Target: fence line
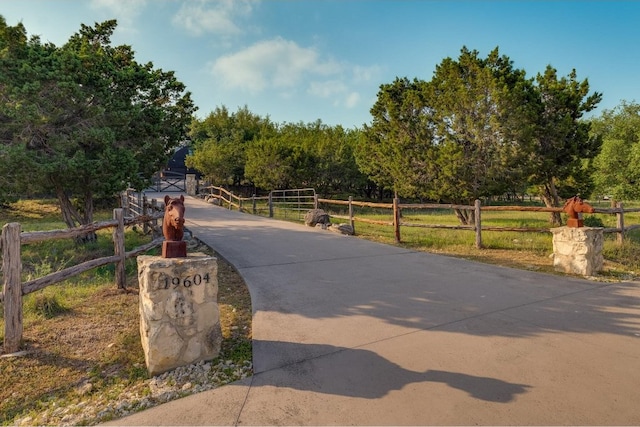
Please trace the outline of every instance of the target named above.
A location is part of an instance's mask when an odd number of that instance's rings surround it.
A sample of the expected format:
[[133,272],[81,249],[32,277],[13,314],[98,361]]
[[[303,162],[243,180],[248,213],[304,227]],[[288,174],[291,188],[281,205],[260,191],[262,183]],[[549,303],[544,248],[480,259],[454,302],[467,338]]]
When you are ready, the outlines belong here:
[[[308,210],[317,207],[317,197],[313,188],[278,190],[272,190],[268,196],[256,196],[255,194],[251,197],[240,197],[235,195],[230,191],[224,188],[212,185],[201,189],[209,192],[204,196],[207,201],[217,200],[219,205],[230,209],[235,208],[242,212],[246,212],[245,206],[245,202],[251,202],[251,213],[256,214],[259,212],[268,210],[268,217],[273,218],[275,209],[282,209],[285,213],[285,219],[287,216],[287,211],[295,210],[300,220],[300,213]],[[266,201],[268,207],[264,208],[257,208],[258,201]]]
[[[482,231],[548,232],[550,232],[550,228],[481,226],[481,211],[498,211],[563,212],[563,208],[555,207],[498,206],[481,206],[480,200],[476,200],[473,206],[469,205],[445,204],[413,204],[399,203],[399,199],[395,198],[393,203],[356,202],[350,199],[349,201],[317,198],[317,203],[340,205],[349,207],[350,216],[336,215],[330,215],[334,218],[350,220],[355,233],[354,221],[358,221],[372,224],[393,226],[396,242],[401,243],[401,227],[414,227],[447,229],[472,230],[476,231],[476,238],[475,247],[482,248]],[[474,211],[475,224],[471,225],[457,225],[423,224],[403,222],[401,213],[402,209],[426,210],[431,209],[453,209]],[[615,228],[604,228],[603,233],[617,233],[617,240],[620,244],[623,240],[625,232],[640,228],[640,224],[624,226],[624,213],[640,212],[640,208],[625,209],[622,203],[618,203],[615,208],[596,208],[594,213],[615,214],[617,218]],[[353,206],[386,209],[392,209],[392,221],[374,220],[355,216],[353,212]]]
[[212,186],[203,187],[202,190],[207,190],[210,192],[204,196],[207,201],[217,200],[219,205],[222,207],[228,207],[229,211],[234,207],[241,212],[246,212],[244,202],[251,201],[252,203],[251,213],[256,214],[261,210],[257,206],[257,201],[262,200],[268,200],[268,196],[262,196],[258,197],[254,193],[253,197],[245,198],[234,195],[233,192],[221,187],[210,185]]
[[[164,212],[156,212],[152,214],[125,220],[123,207],[113,210],[114,220],[100,222],[72,229],[22,233],[20,223],[8,223],[3,226],[0,238],[0,245],[2,249],[3,291],[0,295],[0,300],[4,305],[5,332],[4,337],[4,352],[11,353],[18,351],[22,339],[23,329],[23,316],[22,297],[28,294],[65,280],[89,270],[103,265],[115,263],[115,283],[120,290],[126,288],[125,260],[161,245],[164,240],[160,238],[125,253],[125,237],[124,230],[125,226],[145,222],[154,222],[163,217]],[[107,228],[113,228],[114,255],[90,260],[39,278],[22,283],[22,271],[21,245],[55,239],[73,238]]]
[[[236,196],[231,192],[221,187],[211,186],[202,189],[210,191],[206,196],[208,200],[218,199],[221,206],[227,206],[230,210],[234,207],[245,213],[243,202],[252,201],[252,213],[257,215],[260,210],[256,206],[256,202],[260,200],[266,200],[270,217],[274,217],[274,208],[281,207],[285,212],[285,219],[287,210],[293,210],[298,212],[298,220],[300,212],[313,208],[318,208],[320,203],[347,206],[349,211],[349,215],[330,215],[334,218],[348,220],[355,234],[355,222],[394,227],[394,232],[397,243],[401,241],[401,227],[411,227],[458,230],[472,230],[476,232],[475,247],[482,248],[482,231],[535,232],[539,233],[550,232],[550,228],[544,227],[514,227],[482,226],[481,211],[546,212],[563,212],[563,208],[557,207],[511,206],[482,206],[479,200],[474,201],[474,205],[424,203],[411,204],[407,203],[400,203],[399,199],[394,199],[394,203],[386,203],[355,201],[350,196],[348,200],[342,200],[318,198],[313,188],[301,189],[277,190],[270,191],[269,196],[244,198]],[[465,225],[420,224],[402,221],[401,209],[425,210],[434,209],[470,210],[474,212],[475,224]],[[624,208],[623,203],[617,203],[616,207],[608,208],[595,208],[595,213],[610,214],[616,214],[616,227],[603,227],[603,233],[617,233],[617,241],[621,243],[625,233],[634,229],[640,228],[640,224],[630,225],[625,225],[624,218],[624,213],[640,212],[640,208]],[[354,212],[354,207],[387,209],[392,210],[392,216],[390,220],[378,220],[356,216]],[[314,195],[301,195],[305,191]]]

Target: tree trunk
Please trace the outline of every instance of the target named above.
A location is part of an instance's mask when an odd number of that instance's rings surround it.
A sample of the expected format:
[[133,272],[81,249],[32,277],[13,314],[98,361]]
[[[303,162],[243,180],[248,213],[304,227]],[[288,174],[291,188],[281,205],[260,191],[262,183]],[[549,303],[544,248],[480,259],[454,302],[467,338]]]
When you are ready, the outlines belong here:
[[[84,198],[84,213],[83,224],[91,224],[93,221],[94,206],[92,192],[88,191],[85,191]],[[96,232],[91,232],[85,235],[80,236],[76,239],[78,242],[83,243],[92,242],[97,240],[97,236]]]
[[93,202],[92,193],[88,191],[86,191],[84,195],[84,224],[89,224],[93,222],[94,205]]
[[[79,225],[85,225],[93,222],[93,204],[92,195],[90,194],[85,199],[85,209],[84,216],[81,216],[74,207],[68,196],[62,188],[57,186],[56,189],[56,193],[60,206],[63,220],[68,228],[74,228]],[[85,243],[97,240],[97,235],[95,232],[91,232],[86,235],[80,236],[75,239],[77,243]]]
[[60,205],[62,217],[64,222],[68,228],[74,228],[78,224],[82,224],[81,218],[72,204],[68,196],[61,187],[56,187],[56,195],[58,199]]
[[475,224],[475,215],[474,211],[465,209],[454,209],[456,216],[462,225],[471,225]]
[[[543,187],[541,194],[541,197],[546,207],[559,207],[559,198],[555,184],[552,177]],[[561,215],[560,212],[550,212],[550,223],[556,226],[562,225]]]

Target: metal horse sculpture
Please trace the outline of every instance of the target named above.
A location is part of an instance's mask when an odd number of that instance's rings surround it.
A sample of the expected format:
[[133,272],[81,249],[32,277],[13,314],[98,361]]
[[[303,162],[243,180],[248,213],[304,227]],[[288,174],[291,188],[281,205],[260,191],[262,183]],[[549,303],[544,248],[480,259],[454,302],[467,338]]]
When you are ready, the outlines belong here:
[[185,221],[184,216],[185,209],[184,202],[184,196],[181,195],[179,198],[172,198],[167,195],[164,200],[165,202],[165,211],[162,228],[165,239],[162,250],[162,257],[167,258],[186,257],[186,242],[182,241],[184,234],[184,225]]
[[580,213],[591,213],[596,212],[592,206],[585,202],[578,196],[573,197],[568,199],[567,200],[563,208],[563,211],[568,214],[569,218],[567,222],[567,227],[571,227],[575,228],[584,226],[584,223],[581,217]]

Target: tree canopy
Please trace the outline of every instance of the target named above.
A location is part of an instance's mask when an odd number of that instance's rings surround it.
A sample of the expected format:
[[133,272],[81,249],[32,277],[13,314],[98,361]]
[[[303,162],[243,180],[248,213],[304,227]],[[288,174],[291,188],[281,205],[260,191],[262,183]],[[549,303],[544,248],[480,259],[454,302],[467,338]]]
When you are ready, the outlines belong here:
[[[377,184],[393,188],[397,195],[405,197],[417,196],[452,203],[464,203],[480,197],[508,191],[520,184],[524,175],[521,161],[528,134],[518,125],[523,123],[526,111],[521,108],[522,100],[530,96],[530,87],[524,78],[524,72],[513,68],[510,60],[495,49],[486,59],[479,58],[478,52],[463,48],[457,61],[447,57],[436,69],[431,81],[400,79],[380,87],[377,101],[371,111],[373,118],[372,124],[364,127],[364,137],[357,150],[358,164]],[[457,212],[463,222],[471,221],[464,212]]]
[[601,116],[592,120],[592,134],[602,138],[602,150],[593,161],[595,191],[601,195],[606,195],[618,200],[638,199],[640,195],[640,104],[633,102],[624,102],[614,110],[605,110]]
[[[559,78],[551,65],[534,79],[528,79],[524,70],[514,68],[512,61],[495,49],[484,59],[476,52],[463,47],[457,60],[446,58],[438,65],[430,81],[397,78],[393,83],[381,85],[376,102],[371,110],[373,119],[371,125],[366,125],[356,154],[361,170],[377,183],[394,189],[397,195],[405,197],[422,197],[452,203],[468,203],[476,198],[515,193],[533,185],[541,188],[540,193],[547,206],[559,206],[559,195],[589,191],[590,183],[583,160],[593,158],[598,152],[600,140],[589,136],[589,121],[582,120],[583,114],[594,109],[602,98],[599,93],[589,94],[588,80],[578,81],[575,69],[566,77]],[[462,222],[468,223],[471,219],[464,212],[457,212]]]
[[240,108],[234,113],[230,113],[226,107],[222,106],[217,108],[204,119],[194,119],[191,125],[189,135],[194,147],[194,154],[187,158],[187,165],[199,170],[211,181],[219,185],[233,185],[238,186],[245,183],[246,148],[249,142],[259,138],[264,134],[271,134],[274,130],[274,126],[268,118],[263,118],[249,111],[247,106]]
[[[530,157],[532,171],[529,181],[532,185],[536,185],[541,189],[540,195],[547,206],[559,206],[561,197],[565,198],[576,195],[576,193],[590,194],[592,187],[589,175],[585,168],[584,160],[593,159],[599,152],[601,140],[598,136],[590,134],[590,122],[582,119],[584,114],[596,108],[602,97],[600,93],[589,94],[589,80],[578,81],[575,69],[566,77],[559,78],[555,69],[549,65],[543,74],[538,74],[536,78],[536,102],[532,104],[533,112],[535,140],[534,149]],[[557,213],[551,216],[554,224],[560,224],[560,215]]]
[[[95,196],[111,196],[131,185],[142,188],[153,174],[165,164],[172,150],[184,139],[195,108],[188,93],[172,72],[154,68],[152,63],[138,64],[130,46],[112,46],[110,39],[117,25],[116,20],[106,21],[91,27],[84,25],[61,48],[49,43],[43,44],[38,37],[27,38],[25,28],[20,24],[11,28],[0,16],[0,67],[4,71],[0,77],[0,133],[3,162],[14,182],[16,191],[53,192],[59,200],[64,221],[70,227],[91,222]],[[83,200],[82,209],[75,209],[72,198]]]
[[357,168],[353,152],[358,138],[358,131],[346,130],[339,126],[333,127],[325,125],[320,121],[311,123],[286,123],[276,127],[273,133],[264,135],[252,142],[247,149],[246,177],[258,187],[272,189],[301,188],[313,187],[321,194],[325,196],[339,192],[357,192],[367,181]]

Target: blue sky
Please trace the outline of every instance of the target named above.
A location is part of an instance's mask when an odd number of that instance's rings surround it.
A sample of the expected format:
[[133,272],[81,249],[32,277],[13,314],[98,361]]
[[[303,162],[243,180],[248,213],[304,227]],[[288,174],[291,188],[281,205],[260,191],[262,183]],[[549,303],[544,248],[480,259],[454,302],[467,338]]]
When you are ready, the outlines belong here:
[[437,65],[446,57],[457,58],[462,47],[478,50],[483,58],[496,46],[531,78],[551,64],[563,76],[575,68],[579,79],[588,79],[592,90],[603,93],[603,100],[595,114],[614,108],[623,100],[640,102],[640,1],[536,1],[282,0],[0,0],[0,12],[10,26],[22,21],[29,34],[40,35],[42,40],[61,45],[83,25],[117,18],[119,26],[111,42],[131,45],[139,62],[153,62],[155,67],[175,71],[178,79],[185,83],[199,109],[197,116],[204,117],[217,107],[225,106],[232,112],[245,105],[254,113],[277,122],[312,122],[318,119],[327,124],[354,128],[371,121],[370,110],[375,101],[379,86],[400,77],[430,80]]

